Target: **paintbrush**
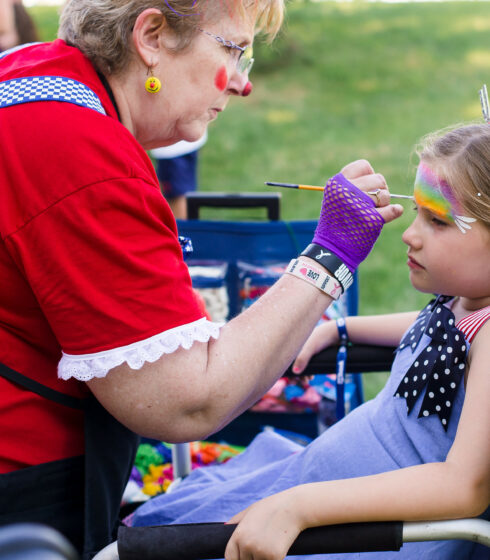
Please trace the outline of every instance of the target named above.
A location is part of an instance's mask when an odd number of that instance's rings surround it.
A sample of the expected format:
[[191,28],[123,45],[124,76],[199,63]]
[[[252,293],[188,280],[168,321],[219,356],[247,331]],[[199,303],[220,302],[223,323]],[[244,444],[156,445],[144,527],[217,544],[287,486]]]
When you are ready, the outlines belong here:
[[[265,182],[265,184],[269,186],[282,187],[296,189],[304,190],[323,191],[325,187],[319,186],[307,185],[286,183],[274,182]],[[408,199],[413,200],[414,197],[410,195],[406,195],[390,193],[390,197],[393,198],[404,199]],[[367,194],[373,195],[377,195],[379,193],[376,191],[368,191]]]

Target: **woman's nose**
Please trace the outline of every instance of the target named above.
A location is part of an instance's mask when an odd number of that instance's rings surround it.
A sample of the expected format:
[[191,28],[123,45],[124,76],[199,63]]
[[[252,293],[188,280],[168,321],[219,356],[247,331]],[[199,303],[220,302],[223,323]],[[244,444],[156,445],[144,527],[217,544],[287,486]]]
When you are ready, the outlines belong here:
[[228,88],[231,95],[243,96],[245,97],[249,95],[252,91],[253,87],[252,83],[248,80],[248,72],[241,73],[236,68],[229,81]]
[[244,97],[247,97],[252,92],[253,88],[253,84],[249,81],[248,81],[243,90],[241,95]]

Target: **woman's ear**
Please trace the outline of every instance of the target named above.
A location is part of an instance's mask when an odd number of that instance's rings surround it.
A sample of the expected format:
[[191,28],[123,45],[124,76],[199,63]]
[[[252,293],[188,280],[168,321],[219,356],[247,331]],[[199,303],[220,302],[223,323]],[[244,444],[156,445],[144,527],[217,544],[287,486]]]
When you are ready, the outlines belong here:
[[161,46],[161,37],[162,31],[166,26],[166,21],[164,16],[161,11],[155,8],[148,8],[141,13],[137,18],[134,25],[132,34],[133,38],[133,42],[136,50],[145,65],[150,68],[155,65],[158,59]]

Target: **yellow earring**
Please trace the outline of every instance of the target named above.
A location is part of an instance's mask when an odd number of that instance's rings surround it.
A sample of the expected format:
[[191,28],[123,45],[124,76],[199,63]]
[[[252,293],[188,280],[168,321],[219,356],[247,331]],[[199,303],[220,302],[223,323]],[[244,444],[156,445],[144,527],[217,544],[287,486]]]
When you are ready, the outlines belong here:
[[[161,82],[159,79],[152,75],[150,75],[147,79],[145,83],[145,90],[151,93],[156,93],[160,91],[161,87]],[[151,74],[152,72],[153,71],[149,68],[147,73]]]

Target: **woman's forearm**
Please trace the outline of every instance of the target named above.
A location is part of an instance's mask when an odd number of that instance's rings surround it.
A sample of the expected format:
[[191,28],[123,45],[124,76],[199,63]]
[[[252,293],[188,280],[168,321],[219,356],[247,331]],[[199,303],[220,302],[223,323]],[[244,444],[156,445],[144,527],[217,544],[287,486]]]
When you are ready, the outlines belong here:
[[138,433],[167,441],[183,441],[203,438],[214,432],[255,403],[273,384],[287,368],[331,301],[330,297],[305,281],[286,274],[251,307],[223,327],[217,340],[211,340],[207,343],[196,343],[188,350],[180,349],[171,354],[164,355],[153,364],[147,363],[138,371],[131,370],[126,364],[115,368],[104,378],[90,381],[89,386],[101,403],[117,418]]

